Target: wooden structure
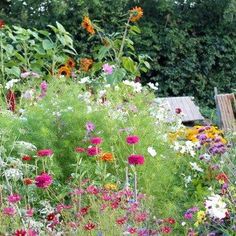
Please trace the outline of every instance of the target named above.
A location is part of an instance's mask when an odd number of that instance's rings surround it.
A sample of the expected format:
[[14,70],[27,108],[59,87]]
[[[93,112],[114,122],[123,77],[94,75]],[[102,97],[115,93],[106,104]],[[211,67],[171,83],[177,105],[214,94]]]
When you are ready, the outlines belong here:
[[234,94],[219,94],[218,95],[217,90],[215,87],[215,98],[218,116],[219,118],[219,126],[223,129],[227,131],[227,130],[236,131],[236,95]]
[[157,101],[162,102],[169,104],[170,117],[181,111],[182,116],[182,122],[186,123],[187,122],[203,121],[205,119],[204,118],[201,114],[198,107],[194,104],[193,100],[194,98],[193,97],[185,96],[183,97],[170,97],[160,98],[156,99]]

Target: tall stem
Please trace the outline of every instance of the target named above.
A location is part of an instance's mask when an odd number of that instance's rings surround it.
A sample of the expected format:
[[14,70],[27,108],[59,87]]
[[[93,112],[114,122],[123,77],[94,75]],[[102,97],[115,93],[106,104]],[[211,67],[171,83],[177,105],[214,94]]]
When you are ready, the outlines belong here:
[[122,40],[121,46],[119,52],[117,60],[118,64],[120,64],[120,58],[122,55],[123,51],[126,38],[128,31],[129,24],[130,20],[130,17],[129,17],[127,22],[126,25]]
[[136,204],[138,202],[137,197],[138,193],[137,184],[137,173],[135,169],[134,176],[134,188],[135,200]]

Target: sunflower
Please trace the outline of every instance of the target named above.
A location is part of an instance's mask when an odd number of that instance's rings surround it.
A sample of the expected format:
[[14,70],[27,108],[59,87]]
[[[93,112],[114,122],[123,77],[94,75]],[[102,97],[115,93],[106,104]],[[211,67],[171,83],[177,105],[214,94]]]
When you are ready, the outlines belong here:
[[133,8],[130,10],[130,20],[131,22],[135,22],[139,20],[143,15],[143,9],[141,7],[137,7],[137,6]]
[[76,63],[75,62],[72,58],[69,58],[66,63],[66,66],[70,68],[74,68]]
[[87,58],[81,58],[80,61],[80,69],[85,72],[90,71],[88,70],[92,67],[93,61],[94,60]]
[[71,69],[67,66],[63,65],[65,66],[61,66],[58,71],[59,78],[61,76],[63,76],[67,77],[67,78],[71,76]]
[[91,21],[88,16],[85,16],[83,19],[82,24],[81,24],[84,29],[89,33],[93,35],[94,33],[95,35],[95,31]]

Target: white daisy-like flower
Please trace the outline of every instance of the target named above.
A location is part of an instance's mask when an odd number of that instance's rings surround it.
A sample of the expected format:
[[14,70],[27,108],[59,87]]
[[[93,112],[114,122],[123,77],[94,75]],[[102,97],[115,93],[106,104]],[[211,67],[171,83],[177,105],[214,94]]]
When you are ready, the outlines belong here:
[[203,172],[204,170],[198,166],[199,165],[195,162],[190,162],[191,167],[194,171],[195,170],[199,172]]
[[153,157],[155,157],[157,154],[156,150],[152,147],[148,147],[147,151],[148,151],[149,154]]
[[222,219],[226,217],[226,214],[228,211],[226,207],[227,206],[225,202],[223,202],[222,197],[220,195],[216,194],[213,193],[211,196],[209,196],[205,203],[206,212],[213,218]]
[[156,83],[154,84],[150,82],[147,84],[151,89],[156,90],[158,90],[158,85],[160,84]]
[[17,79],[13,79],[9,81],[8,81],[5,86],[6,89],[9,89],[13,87],[15,83],[16,83],[21,80]]

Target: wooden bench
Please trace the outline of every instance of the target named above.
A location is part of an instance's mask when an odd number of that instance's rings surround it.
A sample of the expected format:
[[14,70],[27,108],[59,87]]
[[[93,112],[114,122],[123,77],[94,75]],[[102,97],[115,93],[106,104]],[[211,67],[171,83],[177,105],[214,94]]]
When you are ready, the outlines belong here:
[[227,131],[236,131],[236,98],[235,94],[218,94],[216,88],[215,90],[215,98],[217,111],[219,119],[219,126],[223,129]]

